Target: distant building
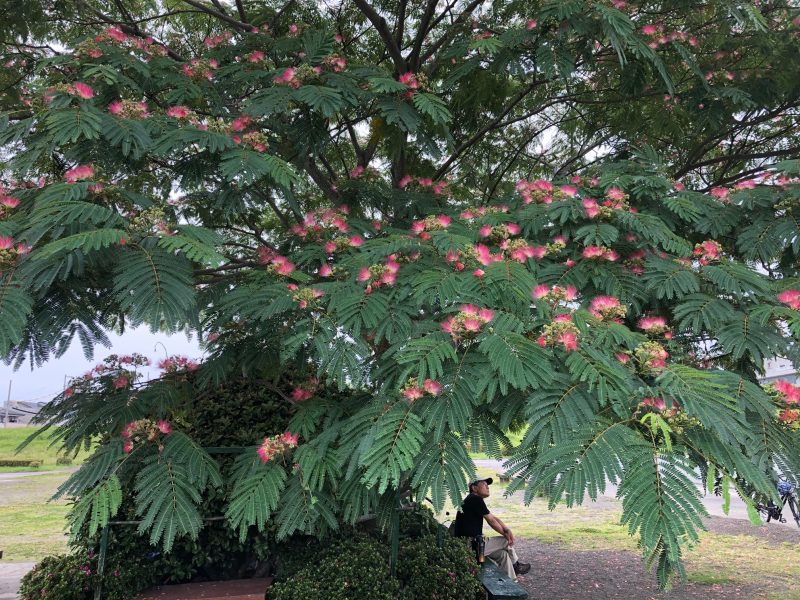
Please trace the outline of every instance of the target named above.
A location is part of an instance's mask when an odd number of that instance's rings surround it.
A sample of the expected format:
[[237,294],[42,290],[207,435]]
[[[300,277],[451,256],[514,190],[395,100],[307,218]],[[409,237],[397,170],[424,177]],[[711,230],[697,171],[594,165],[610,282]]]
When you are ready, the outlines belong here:
[[785,380],[796,385],[800,379],[797,371],[793,365],[788,359],[781,358],[770,359],[765,362],[765,376],[760,379],[761,384],[773,383],[779,380]]
[[[27,415],[13,408],[9,407],[8,414],[8,423],[13,424],[22,423],[21,419],[26,417]],[[0,406],[0,423],[5,424],[6,412],[5,406]]]
[[[9,417],[9,424],[14,424],[27,425],[38,413],[47,402],[34,402],[16,401],[12,400],[9,405],[8,413]],[[0,404],[0,423],[5,423],[6,407]]]

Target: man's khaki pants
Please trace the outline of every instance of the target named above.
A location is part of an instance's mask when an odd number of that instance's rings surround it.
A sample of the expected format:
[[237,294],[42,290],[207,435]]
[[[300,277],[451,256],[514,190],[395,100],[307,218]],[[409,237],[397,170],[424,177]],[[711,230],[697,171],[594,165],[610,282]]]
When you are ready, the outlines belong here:
[[500,570],[505,572],[512,580],[516,580],[516,576],[513,565],[519,560],[513,547],[509,547],[507,539],[501,536],[496,536],[485,539],[485,546],[484,555],[499,567]]

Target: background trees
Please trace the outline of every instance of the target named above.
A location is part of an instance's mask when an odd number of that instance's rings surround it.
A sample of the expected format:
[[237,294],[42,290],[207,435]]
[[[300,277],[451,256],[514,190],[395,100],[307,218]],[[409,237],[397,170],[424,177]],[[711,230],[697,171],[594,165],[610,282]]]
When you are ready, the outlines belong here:
[[[625,516],[663,582],[680,564],[681,544],[694,540],[702,509],[691,481],[697,466],[708,480],[769,494],[771,464],[792,478],[797,471],[796,389],[785,386],[769,395],[754,382],[765,356],[796,356],[796,201],[797,10],[787,3],[499,2],[208,3],[185,2],[33,3],[4,26],[4,192],[0,237],[0,352],[16,363],[44,360],[78,338],[89,355],[106,328],[145,323],[164,330],[195,329],[207,341],[211,356],[192,377],[201,387],[244,375],[299,405],[288,431],[253,431],[254,441],[276,436],[243,458],[228,482],[190,435],[191,419],[177,420],[190,366],[172,360],[162,379],[141,388],[131,362],[119,362],[72,386],[54,405],[52,424],[67,420],[64,443],[72,448],[101,434],[107,441],[64,490],[82,498],[75,520],[101,526],[119,506],[118,469],[134,456],[144,461],[136,504],[155,542],[197,532],[199,494],[207,487],[229,486],[228,522],[240,531],[276,518],[280,533],[322,532],[367,513],[389,514],[400,486],[437,505],[459,497],[472,471],[466,442],[497,452],[509,427],[529,426],[511,469],[555,501],[579,502],[618,478]],[[170,477],[180,495],[147,484]]]

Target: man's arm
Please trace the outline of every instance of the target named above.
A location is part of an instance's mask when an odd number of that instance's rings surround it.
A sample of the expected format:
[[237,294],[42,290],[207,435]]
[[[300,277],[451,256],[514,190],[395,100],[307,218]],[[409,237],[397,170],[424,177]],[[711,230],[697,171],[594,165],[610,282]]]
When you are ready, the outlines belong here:
[[507,539],[509,546],[513,546],[514,542],[514,536],[511,530],[497,517],[490,513],[483,516],[485,521],[497,532],[504,536]]

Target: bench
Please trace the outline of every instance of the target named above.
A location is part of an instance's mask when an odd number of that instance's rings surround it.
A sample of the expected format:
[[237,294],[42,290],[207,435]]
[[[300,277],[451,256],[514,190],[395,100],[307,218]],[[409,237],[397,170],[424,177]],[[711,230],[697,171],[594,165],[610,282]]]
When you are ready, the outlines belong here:
[[489,600],[524,600],[528,598],[528,593],[517,583],[510,578],[503,572],[501,572],[495,564],[488,560],[482,566],[480,576],[481,582],[488,595]]
[[272,578],[253,578],[249,579],[181,584],[157,586],[136,596],[136,600],[265,600],[267,590],[272,582]]
[[502,473],[498,472],[496,474],[497,479],[501,482],[506,482],[506,483],[511,481],[511,477],[505,472]]

